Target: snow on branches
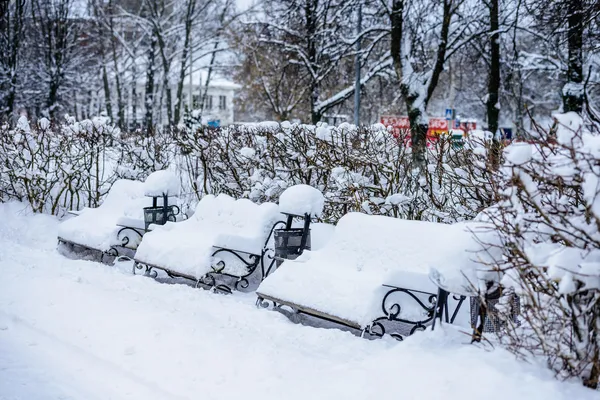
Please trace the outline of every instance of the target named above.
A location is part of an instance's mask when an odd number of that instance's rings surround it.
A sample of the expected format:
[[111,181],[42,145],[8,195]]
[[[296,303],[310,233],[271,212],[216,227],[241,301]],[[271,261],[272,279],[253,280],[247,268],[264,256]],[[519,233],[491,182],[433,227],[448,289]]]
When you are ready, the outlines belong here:
[[506,160],[500,172],[499,202],[484,213],[496,226],[503,238],[503,258],[496,261],[496,268],[504,272],[503,284],[514,289],[523,301],[523,323],[521,327],[513,326],[503,338],[509,348],[519,355],[545,356],[550,367],[561,377],[579,377],[586,386],[597,388],[600,376],[600,134],[597,126],[586,127],[581,117],[574,113],[555,115],[555,125],[551,130],[538,132],[541,139],[531,143],[515,143],[505,149]]

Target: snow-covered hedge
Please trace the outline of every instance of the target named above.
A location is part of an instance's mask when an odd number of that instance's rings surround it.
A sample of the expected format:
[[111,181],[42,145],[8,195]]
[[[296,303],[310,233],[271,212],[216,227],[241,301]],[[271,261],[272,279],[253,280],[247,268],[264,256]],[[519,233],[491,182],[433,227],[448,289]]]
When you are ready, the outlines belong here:
[[502,338],[508,347],[521,356],[544,356],[550,366],[561,378],[578,377],[587,387],[598,387],[600,376],[600,128],[586,128],[581,117],[573,113],[555,115],[556,126],[548,132],[540,131],[536,143],[515,143],[505,149],[505,165],[500,169],[498,203],[481,216],[494,222],[503,239],[501,259],[496,260],[495,267],[504,272],[503,286],[516,290],[522,301],[522,326],[512,326]]
[[491,191],[486,164],[486,147],[481,143],[469,143],[461,150],[452,149],[448,140],[441,140],[428,152],[428,168],[421,174],[414,173],[411,168],[410,148],[402,138],[396,138],[381,125],[359,128],[347,124],[331,127],[324,124],[315,126],[273,122],[216,129],[205,129],[192,132],[181,130],[175,138],[194,189],[200,198],[204,193],[226,193],[236,198],[247,197],[256,202],[276,202],[285,188],[298,184],[308,184],[322,191],[325,196],[324,221],[335,222],[350,210],[405,218],[452,222],[472,218],[480,211],[491,204]]
[[334,223],[346,213],[353,211],[407,218],[449,222],[473,218],[480,211],[490,205],[492,191],[485,162],[486,146],[468,144],[464,149],[452,149],[448,140],[442,140],[429,151],[427,169],[418,175],[411,170],[410,148],[402,138],[396,138],[381,125],[358,128],[347,123],[334,128],[323,124],[315,126],[271,122],[218,129],[206,128],[194,131],[181,127],[172,131],[151,133],[121,132],[102,118],[77,122],[69,118],[61,123],[52,123],[44,119],[34,126],[22,117],[16,127],[3,126],[0,133],[1,199],[16,198],[30,202],[36,211],[59,214],[68,209],[97,206],[116,178],[126,178],[143,180],[152,172],[167,168],[178,173],[182,189],[179,198],[193,207],[205,194],[227,194],[235,198],[248,198],[256,202],[277,202],[281,193],[288,187],[299,184],[307,184],[320,190],[325,196],[325,206],[321,219]]
[[15,199],[29,203],[34,211],[56,214],[62,214],[67,210],[98,206],[116,179],[127,178],[143,180],[148,174],[169,164],[169,150],[163,135],[155,135],[145,138],[138,135],[124,135],[104,118],[99,117],[91,120],[76,121],[68,116],[60,123],[52,123],[43,117],[35,125],[24,117],[20,118],[14,128],[6,124],[0,126],[0,201]]

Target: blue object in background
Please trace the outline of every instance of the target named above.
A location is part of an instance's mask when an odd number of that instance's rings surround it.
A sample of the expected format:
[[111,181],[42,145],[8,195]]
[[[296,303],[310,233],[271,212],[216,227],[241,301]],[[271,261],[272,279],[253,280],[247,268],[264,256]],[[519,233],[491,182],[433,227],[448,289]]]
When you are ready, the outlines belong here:
[[506,128],[499,128],[501,136],[504,140],[512,140],[513,133],[512,128],[504,127]]
[[451,120],[455,118],[453,118],[454,112],[454,110],[449,108],[448,107],[445,111],[445,116],[446,120]]
[[220,127],[220,120],[211,120],[207,122],[207,126],[209,127],[216,128]]

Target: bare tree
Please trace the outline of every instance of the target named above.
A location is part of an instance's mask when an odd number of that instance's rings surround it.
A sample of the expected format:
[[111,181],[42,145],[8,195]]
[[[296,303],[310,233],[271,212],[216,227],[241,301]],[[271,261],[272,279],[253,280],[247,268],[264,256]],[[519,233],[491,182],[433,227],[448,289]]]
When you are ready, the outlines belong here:
[[38,51],[43,55],[42,60],[44,68],[39,71],[40,77],[47,86],[45,109],[50,116],[55,116],[61,107],[61,99],[65,86],[67,74],[75,70],[82,72],[81,67],[85,65],[84,57],[84,45],[81,40],[81,28],[83,24],[79,17],[71,12],[73,5],[73,0],[32,0],[32,17],[39,40],[37,44]]
[[424,33],[428,28],[424,16],[430,14],[432,9],[437,11],[433,3],[427,2],[415,2],[409,3],[404,0],[393,0],[388,13],[391,24],[391,53],[394,69],[400,82],[400,89],[406,105],[411,128],[411,137],[413,152],[413,162],[416,167],[423,168],[425,160],[427,124],[425,117],[427,106],[432,97],[440,79],[446,61],[451,54],[464,44],[463,36],[467,29],[452,24],[453,20],[463,2],[462,0],[444,0],[441,4],[441,15],[434,25],[439,32],[433,56],[428,53],[417,54],[422,48],[425,37]]
[[353,57],[356,53],[355,44],[360,39],[364,44],[360,63],[366,70],[361,81],[363,85],[390,67],[389,56],[378,51],[378,46],[387,36],[387,26],[368,22],[370,16],[375,21],[380,11],[371,1],[364,2],[365,29],[357,33],[354,26],[356,17],[355,9],[358,1],[306,0],[287,0],[285,1],[266,1],[264,7],[265,15],[276,16],[254,22],[254,26],[245,32],[255,35],[250,41],[246,39],[241,45],[247,53],[245,70],[252,71],[267,103],[280,118],[286,118],[300,105],[308,104],[309,119],[314,123],[318,122],[327,111],[345,102],[355,93]]
[[499,0],[491,0],[486,4],[489,10],[489,29],[490,51],[490,64],[488,82],[487,107],[487,114],[488,130],[494,134],[494,147],[491,153],[491,163],[494,168],[499,164],[499,138],[495,135],[499,127],[500,100],[499,93],[501,81],[500,64],[500,35],[499,12]]
[[0,90],[3,93],[0,96],[0,115],[9,116],[13,113],[15,107],[16,93],[18,86],[19,66],[21,62],[20,54],[24,37],[25,19],[27,4],[26,0],[16,0],[14,1],[5,1],[0,3]]

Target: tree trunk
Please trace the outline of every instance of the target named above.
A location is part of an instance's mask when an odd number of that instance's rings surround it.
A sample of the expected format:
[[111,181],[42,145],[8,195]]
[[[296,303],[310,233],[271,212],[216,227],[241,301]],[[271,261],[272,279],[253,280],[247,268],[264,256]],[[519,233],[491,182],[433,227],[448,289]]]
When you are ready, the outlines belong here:
[[[185,77],[185,72],[188,66],[187,64],[190,51],[190,41],[193,22],[192,15],[193,17],[196,1],[197,0],[188,0],[187,10],[185,20],[185,34],[184,43],[182,51],[180,66],[179,77],[177,84],[176,95],[176,100],[174,112],[174,124],[179,124],[181,117],[181,112],[183,88]],[[190,70],[191,72],[192,59],[189,60],[190,66]]]
[[[209,85],[214,67],[216,62],[216,58],[221,36],[223,33],[223,29],[219,28],[215,36],[215,43],[213,47],[213,51],[211,55],[211,58],[207,72],[207,78],[204,86],[204,90],[201,97],[200,109],[201,111],[200,118],[200,122],[204,114],[204,109],[205,109],[208,90]],[[231,4],[228,0],[224,6],[223,10],[219,18],[220,26],[223,27],[225,19],[227,15],[228,8]]]
[[584,98],[583,81],[583,34],[584,30],[583,17],[583,12],[584,0],[568,0],[568,17],[567,15],[568,27],[568,64],[567,81],[563,89],[563,107],[565,112],[573,111],[579,113],[582,111]]
[[428,81],[423,88],[413,88],[406,82],[411,80],[412,76],[405,76],[405,66],[409,74],[412,69],[409,65],[403,65],[403,63],[410,63],[410,54],[403,54],[404,28],[404,0],[393,0],[391,14],[391,40],[390,49],[395,71],[400,82],[400,91],[406,103],[411,130],[412,160],[414,168],[423,169],[426,161],[426,144],[428,125],[424,120],[424,116],[429,100],[433,95],[439,81],[440,76],[443,71],[447,51],[449,30],[453,13],[453,0],[443,0],[443,15],[439,42],[436,54],[436,59]]
[[113,61],[115,72],[115,86],[117,97],[117,124],[120,128],[124,128],[125,124],[125,105],[123,100],[123,96],[120,78],[119,63],[116,45],[116,39],[115,30],[113,16],[113,4],[112,0],[109,0],[109,10],[110,14],[109,19],[110,34],[110,38]]
[[423,118],[421,110],[418,108],[412,108],[412,103],[411,105],[407,102],[409,122],[410,122],[411,137],[412,157],[413,166],[417,168],[424,168],[426,161],[426,148],[428,124],[423,122]]
[[498,128],[499,110],[499,91],[501,82],[500,67],[500,46],[499,42],[500,38],[499,29],[499,0],[490,0],[489,6],[490,18],[490,72],[488,80],[488,90],[487,109],[488,129],[494,136],[490,158],[490,164],[493,169],[497,169],[499,164],[500,154],[500,146],[499,139],[496,135]]
[[[310,69],[318,68],[317,52],[315,40],[314,36],[317,29],[317,14],[318,0],[306,0],[305,7],[306,29],[306,42],[309,65]],[[316,124],[321,118],[321,113],[316,110],[316,106],[318,102],[319,94],[319,83],[315,81],[314,77],[319,75],[317,74],[311,74],[312,71],[308,71],[311,77],[310,107],[311,115],[311,123]]]
[[106,65],[104,57],[102,57],[103,59],[102,73],[103,85],[105,101],[105,106],[108,117],[112,120],[113,116],[112,112],[111,95],[110,88],[107,71],[106,69]]
[[[162,33],[157,31],[157,34],[163,67],[163,88],[165,96],[166,104],[167,122],[169,126],[172,126],[173,119],[172,110],[172,93],[169,80],[170,69],[170,65],[171,61],[166,53],[166,47]],[[162,103],[163,96],[161,96],[161,101]],[[162,114],[162,105],[160,111]]]
[[[137,62],[132,62],[131,73],[132,71],[131,96],[131,119],[130,124],[134,130],[138,128],[137,113],[137,72],[136,63]],[[134,48],[134,56],[137,52]],[[135,56],[133,60],[135,61]]]
[[58,111],[60,90],[63,84],[65,66],[75,46],[74,42],[78,36],[77,27],[70,18],[69,11],[71,4],[70,0],[63,0],[51,2],[40,0],[36,0],[31,2],[33,20],[39,29],[44,41],[44,55],[46,72],[49,76],[48,95],[46,101],[46,106],[50,117],[54,117]]
[[148,61],[146,77],[145,94],[145,98],[144,102],[145,108],[145,112],[144,127],[146,131],[146,134],[150,135],[153,127],[153,117],[154,95],[154,81],[155,59],[155,55],[157,40],[154,30],[153,31],[150,42],[150,47],[148,51]]
[[[8,85],[5,92],[7,93],[4,106],[0,106],[0,111],[5,111],[6,115],[10,116],[14,110],[17,88],[18,66],[20,47],[23,31],[23,17],[25,6],[25,0],[18,0],[13,5],[14,9],[11,10],[9,2],[3,2],[0,6],[0,32],[5,36],[6,42],[2,44],[9,49],[7,59],[2,61],[10,75]],[[11,17],[11,11],[13,11],[12,20]],[[11,23],[12,25],[12,33],[11,30]]]
[[200,121],[202,121],[202,117],[205,115],[204,112],[206,106],[206,102],[208,90],[212,74],[216,60],[216,56],[219,44],[220,32],[219,32],[216,37],[215,43],[213,47],[213,52],[211,55],[211,59],[209,63],[209,66],[207,70],[207,75],[206,80],[204,84],[204,89],[202,93],[200,104]]

